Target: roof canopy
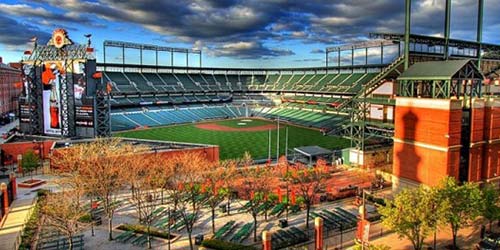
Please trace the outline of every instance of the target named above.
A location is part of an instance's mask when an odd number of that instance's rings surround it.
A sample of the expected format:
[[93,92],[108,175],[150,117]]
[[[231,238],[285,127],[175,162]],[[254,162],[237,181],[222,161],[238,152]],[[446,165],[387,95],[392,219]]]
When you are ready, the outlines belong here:
[[450,80],[468,64],[471,64],[476,71],[476,73],[482,76],[482,74],[475,66],[470,60],[452,60],[448,61],[432,61],[415,63],[399,76],[397,80]]
[[308,157],[320,156],[324,155],[328,155],[333,153],[333,151],[317,146],[306,146],[302,147],[294,148],[295,151]]

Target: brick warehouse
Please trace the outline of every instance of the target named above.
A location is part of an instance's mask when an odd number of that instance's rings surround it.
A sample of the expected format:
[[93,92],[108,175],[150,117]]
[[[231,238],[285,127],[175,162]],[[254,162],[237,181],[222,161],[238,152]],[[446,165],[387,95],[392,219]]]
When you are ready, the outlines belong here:
[[22,81],[21,74],[20,70],[3,63],[0,56],[0,116],[3,116],[9,113],[17,113],[18,106],[17,103],[17,98],[20,94],[22,89],[21,83]]

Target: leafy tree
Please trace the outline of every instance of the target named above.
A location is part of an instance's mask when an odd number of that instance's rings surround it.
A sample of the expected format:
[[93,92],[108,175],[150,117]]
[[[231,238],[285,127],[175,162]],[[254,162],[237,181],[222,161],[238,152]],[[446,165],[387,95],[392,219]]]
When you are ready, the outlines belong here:
[[492,222],[495,220],[500,219],[500,209],[499,205],[500,195],[498,191],[493,184],[487,184],[482,190],[482,195],[483,205],[482,216],[489,221],[489,229],[491,232]]
[[481,214],[483,206],[481,191],[478,185],[479,184],[467,182],[460,186],[453,177],[446,177],[440,185],[439,191],[441,198],[450,204],[451,209],[448,209],[445,215],[446,222],[450,225],[453,237],[453,249],[457,249],[457,244],[456,240],[459,229],[467,226]]
[[35,151],[31,150],[29,150],[23,155],[21,163],[23,171],[30,173],[31,179],[33,178],[32,174],[35,169],[37,169],[40,163],[40,159],[38,155],[33,152]]
[[394,201],[387,201],[385,206],[381,206],[378,210],[382,217],[382,223],[389,228],[397,233],[401,237],[405,237],[411,241],[415,250],[422,250],[424,239],[432,233],[436,231],[438,226],[445,223],[444,217],[447,211],[450,207],[446,200],[441,200],[438,190],[434,188],[428,188],[421,186],[415,189],[405,189],[395,196]]

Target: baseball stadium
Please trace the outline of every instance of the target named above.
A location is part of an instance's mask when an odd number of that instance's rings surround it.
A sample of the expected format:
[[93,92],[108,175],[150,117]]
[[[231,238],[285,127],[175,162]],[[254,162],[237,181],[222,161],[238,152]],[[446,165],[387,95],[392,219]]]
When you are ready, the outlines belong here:
[[[18,111],[19,124],[15,131],[5,135],[5,143],[0,144],[3,180],[0,211],[1,227],[18,192],[34,195],[36,185],[46,185],[48,192],[57,193],[59,184],[44,176],[85,165],[92,160],[97,165],[111,162],[134,173],[123,174],[128,178],[116,193],[115,201],[89,193],[83,198],[91,223],[75,239],[75,249],[116,249],[116,241],[135,249],[171,247],[171,239],[176,249],[193,249],[192,236],[198,246],[209,236],[220,244],[235,244],[234,249],[330,249],[323,239],[337,249],[343,249],[345,232],[364,248],[369,238],[385,229],[378,209],[407,188],[438,187],[448,176],[460,183],[491,184],[498,188],[500,180],[500,44],[483,42],[483,0],[477,6],[477,36],[468,40],[451,38],[451,0],[446,0],[443,32],[438,35],[421,35],[411,29],[411,0],[406,0],[404,15],[404,33],[374,31],[362,39],[337,42],[320,50],[324,63],[310,67],[289,63],[281,68],[263,63],[261,67],[204,66],[203,61],[206,47],[188,48],[166,46],[153,42],[143,43],[112,39],[99,34],[102,44],[94,44],[92,34],[85,35],[86,40],[70,37],[71,29],[56,28],[47,42],[34,37],[25,49],[18,68],[9,66],[9,80],[0,73],[0,82],[15,86],[18,97],[8,97]],[[155,159],[172,159],[182,161],[179,155],[186,155],[200,165],[235,164],[237,171],[269,171],[267,193],[249,185],[252,176],[229,176],[225,181],[236,183],[233,190],[216,181],[210,190],[208,176],[188,179],[189,173],[183,173],[171,187],[164,183],[136,194],[140,180],[148,168],[156,170]],[[38,249],[73,249],[72,243],[41,229],[36,233],[48,239]],[[135,195],[146,197],[144,205],[160,199],[148,192],[161,189],[161,199],[158,208],[146,215],[140,215],[141,201],[134,204]],[[89,237],[90,225],[103,235],[107,228],[93,218],[95,209],[109,219],[109,241]],[[24,159],[28,151],[36,156],[43,174],[29,180],[24,174],[29,168]],[[321,187],[303,192],[299,198],[301,181],[298,173],[312,183],[313,174],[328,176]],[[186,190],[192,191],[173,203],[177,217],[171,214],[171,204],[165,205],[163,191]],[[89,159],[65,158],[91,149],[94,142],[112,145]],[[116,205],[118,226],[111,226],[115,208],[107,203]],[[150,227],[159,232],[151,247]],[[210,208],[210,203],[222,190],[226,193]],[[117,155],[103,153],[120,147],[125,149]],[[193,203],[180,212],[177,205],[187,201]],[[301,171],[289,172],[290,165],[304,167]],[[309,217],[316,219],[313,231],[309,227]],[[16,176],[21,174],[25,180],[16,186]],[[189,165],[189,159],[171,168]],[[111,244],[113,230],[120,233]],[[139,216],[129,215],[133,209],[139,210]],[[266,200],[252,208],[256,199]],[[118,175],[119,170],[101,175]],[[22,240],[16,236],[16,250]],[[437,231],[434,227],[434,248]],[[12,81],[13,74],[21,77]]]

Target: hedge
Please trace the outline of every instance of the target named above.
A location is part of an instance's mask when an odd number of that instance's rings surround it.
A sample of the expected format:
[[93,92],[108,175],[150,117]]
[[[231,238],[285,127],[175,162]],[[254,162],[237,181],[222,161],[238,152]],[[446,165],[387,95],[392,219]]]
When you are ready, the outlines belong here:
[[202,242],[202,246],[208,248],[216,250],[256,250],[256,248],[252,246],[247,246],[239,244],[224,241],[215,239],[207,239]]
[[[127,224],[123,224],[118,227],[118,229],[126,231],[132,231],[136,233],[145,234],[147,234],[147,226],[134,224],[135,225]],[[152,236],[161,238],[165,239],[169,239],[169,233],[168,235],[168,233],[154,227],[150,227],[150,233],[148,233]],[[171,240],[173,237],[170,238]]]

